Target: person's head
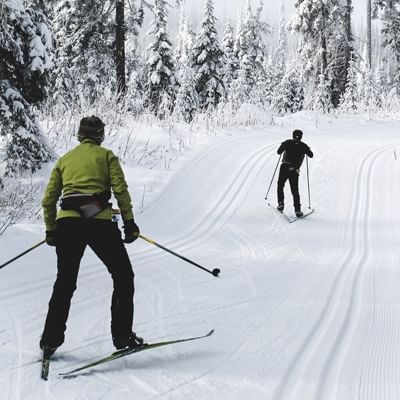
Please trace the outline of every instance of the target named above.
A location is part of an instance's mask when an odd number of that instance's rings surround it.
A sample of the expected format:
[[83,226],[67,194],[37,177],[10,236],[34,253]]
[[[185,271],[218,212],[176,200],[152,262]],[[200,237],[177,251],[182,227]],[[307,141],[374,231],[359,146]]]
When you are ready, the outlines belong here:
[[301,130],[297,129],[295,131],[294,129],[292,136],[293,134],[293,139],[299,141],[302,139],[303,133]]
[[101,120],[101,119],[95,116],[91,116],[89,117],[85,117],[81,119],[79,128],[78,133],[78,139],[81,143],[85,138],[89,138],[95,140],[99,144],[103,143],[104,137],[104,128],[105,124]]

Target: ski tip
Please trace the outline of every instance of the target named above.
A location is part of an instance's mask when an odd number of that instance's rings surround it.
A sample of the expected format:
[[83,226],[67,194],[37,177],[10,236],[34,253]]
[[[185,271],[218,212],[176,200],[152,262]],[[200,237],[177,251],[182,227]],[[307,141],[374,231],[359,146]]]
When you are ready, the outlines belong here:
[[212,335],[215,331],[214,329],[211,329],[209,333],[206,335],[207,337]]

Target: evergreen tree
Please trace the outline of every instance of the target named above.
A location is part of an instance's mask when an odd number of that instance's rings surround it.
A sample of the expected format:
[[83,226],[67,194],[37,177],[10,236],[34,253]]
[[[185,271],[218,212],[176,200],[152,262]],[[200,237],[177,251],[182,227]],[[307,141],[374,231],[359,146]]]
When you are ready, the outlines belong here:
[[374,75],[369,65],[368,54],[369,54],[367,44],[364,48],[363,57],[360,63],[357,81],[358,86],[359,106],[362,111],[366,111],[368,112],[373,111],[379,102],[378,95],[374,78]]
[[286,25],[285,10],[284,2],[282,1],[280,8],[279,30],[278,35],[278,45],[275,56],[275,70],[276,84],[278,84],[282,79],[285,72],[286,59],[288,50],[287,37]]
[[213,14],[214,9],[213,4],[213,0],[206,0],[203,13],[204,13],[203,19],[192,52],[192,60],[191,64],[194,71],[194,77],[195,85],[200,101],[200,107],[206,109],[211,106],[214,107],[225,97],[225,89],[223,85],[223,54],[219,45],[216,28],[216,18]]
[[136,114],[140,113],[144,107],[145,85],[147,77],[147,73],[144,60],[140,53],[138,38],[140,30],[143,24],[144,18],[144,12],[143,3],[142,1],[138,7],[134,1],[129,2],[129,6],[126,18],[126,63],[127,85],[127,92],[125,98],[126,103],[132,113]]
[[235,54],[235,48],[234,31],[232,25],[228,23],[225,30],[222,42],[222,49],[224,56],[223,78],[223,82],[225,87],[228,94],[229,95],[232,84],[233,81],[237,78],[239,66],[239,62]]
[[244,103],[248,103],[250,100],[251,89],[249,83],[248,78],[246,74],[246,69],[241,67],[238,71],[238,76],[233,82],[231,88],[231,97],[234,109],[238,109]]
[[387,48],[392,59],[393,60],[392,65],[393,70],[392,74],[394,86],[397,90],[397,94],[400,94],[400,2],[393,0],[391,8],[387,7],[384,14],[383,23],[383,27],[382,32],[384,36],[384,40],[382,45]]
[[190,55],[192,50],[194,39],[194,34],[186,17],[182,8],[179,25],[179,28],[177,40],[177,44],[175,50],[175,57],[177,68],[178,74],[182,75],[186,69],[187,66],[190,61]]
[[[340,46],[345,42],[349,47],[347,36],[343,39],[347,32],[344,26],[346,15],[348,9],[344,7],[341,0],[328,0],[324,1],[304,0],[297,0],[295,4],[296,10],[296,14],[289,25],[289,29],[300,33],[302,37],[302,42],[299,48],[300,56],[307,81],[311,88],[311,93],[317,93],[317,97],[312,100],[313,103],[324,104],[322,109],[326,109],[326,100],[329,96],[329,104],[337,105],[340,94],[344,90],[347,72],[346,63],[343,58],[344,51]],[[338,64],[340,67],[340,72],[338,72]]]
[[241,72],[240,71],[241,79],[241,87],[247,86],[243,93],[248,92],[250,96],[254,87],[257,92],[259,87],[255,87],[260,82],[265,80],[264,59],[265,61],[266,50],[263,38],[268,31],[268,25],[261,21],[261,14],[263,6],[262,0],[255,14],[253,14],[249,0],[248,0],[245,12],[245,17],[244,21],[240,20],[236,45],[236,50]]
[[[164,117],[167,102],[169,105],[169,110],[172,111],[176,88],[175,67],[172,55],[172,46],[167,34],[167,4],[165,0],[155,0],[155,5],[154,9],[155,17],[151,29],[150,34],[154,35],[154,40],[149,47],[149,57],[147,61],[148,74],[147,85],[147,99],[148,105],[151,111],[157,113],[160,117]],[[164,105],[161,115],[161,102],[162,98]]]
[[331,100],[334,107],[338,107],[341,96],[345,93],[348,76],[349,64],[351,54],[354,54],[353,39],[351,32],[348,28],[349,20],[349,13],[348,6],[340,3],[338,3],[334,11],[335,17],[335,21],[332,21],[332,28],[334,27],[332,34],[329,35],[327,44],[329,51],[328,58],[329,70],[331,78]]
[[270,105],[274,102],[275,88],[277,87],[276,82],[276,77],[275,73],[276,73],[274,62],[271,56],[265,59],[264,64],[265,77],[263,94],[264,98],[264,103]]
[[327,81],[321,66],[321,71],[318,77],[317,81],[318,83],[313,94],[312,101],[312,105],[313,109],[318,111],[324,114],[330,111],[332,105],[331,100],[331,87],[329,81]]
[[341,112],[348,113],[353,112],[358,109],[359,101],[359,92],[357,84],[357,73],[356,62],[353,57],[350,62],[348,73],[347,75],[348,79],[346,85],[346,89],[341,99],[339,109]]
[[77,76],[73,73],[79,73],[72,65],[73,53],[73,44],[69,37],[76,28],[79,23],[74,7],[74,0],[60,0],[54,8],[54,16],[52,24],[56,46],[56,62],[53,74],[53,102],[68,105],[72,104],[75,99],[75,87]]
[[114,17],[111,12],[113,8],[107,0],[87,0],[83,2],[78,0],[62,0],[55,9],[55,17],[53,21],[53,30],[55,34],[57,63],[54,72],[54,85],[56,89],[55,97],[75,101],[78,96],[93,102],[104,92],[104,86],[116,87],[115,61],[114,63],[115,28]]
[[42,10],[33,8],[21,0],[15,0],[11,3],[7,1],[1,5],[0,20],[0,134],[5,139],[6,147],[6,174],[15,175],[25,170],[36,171],[42,163],[51,159],[51,151],[45,143],[32,107],[45,99],[47,87],[47,74],[52,66],[50,50],[51,46],[51,36],[46,25],[46,19]]
[[304,98],[304,88],[301,79],[301,74],[299,74],[297,63],[292,63],[287,65],[285,72],[278,86],[274,96],[273,107],[279,114],[294,113],[299,111],[303,108]]
[[194,82],[193,76],[192,69],[187,65],[183,72],[180,86],[177,95],[174,112],[178,119],[180,119],[187,123],[191,123],[198,108],[199,106],[199,100],[197,92],[193,82]]

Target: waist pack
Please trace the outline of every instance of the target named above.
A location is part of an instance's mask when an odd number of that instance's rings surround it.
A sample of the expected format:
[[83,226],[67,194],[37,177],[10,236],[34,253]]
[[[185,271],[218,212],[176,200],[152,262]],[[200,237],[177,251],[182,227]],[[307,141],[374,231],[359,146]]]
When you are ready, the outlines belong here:
[[74,193],[63,196],[60,202],[61,210],[72,210],[76,211],[84,218],[89,218],[93,217],[99,213],[106,208],[111,207],[111,203],[108,202],[111,196],[111,191],[107,191],[96,194],[92,194]]

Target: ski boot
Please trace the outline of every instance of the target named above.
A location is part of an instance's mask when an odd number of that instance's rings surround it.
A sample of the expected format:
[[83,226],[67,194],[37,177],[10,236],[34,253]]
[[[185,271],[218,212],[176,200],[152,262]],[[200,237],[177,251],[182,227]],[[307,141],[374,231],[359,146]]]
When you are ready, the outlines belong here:
[[279,203],[277,207],[277,209],[279,212],[283,212],[284,208],[284,204],[283,203]]
[[43,357],[48,359],[54,354],[57,349],[57,347],[52,347],[42,343],[40,343],[40,347],[43,352]]
[[121,350],[126,348],[129,349],[134,349],[134,348],[143,346],[144,342],[143,338],[137,336],[136,333],[132,332],[128,337],[129,338],[121,339],[117,338],[113,338],[113,342],[114,346],[117,350]]

